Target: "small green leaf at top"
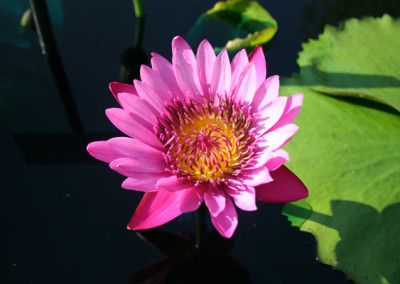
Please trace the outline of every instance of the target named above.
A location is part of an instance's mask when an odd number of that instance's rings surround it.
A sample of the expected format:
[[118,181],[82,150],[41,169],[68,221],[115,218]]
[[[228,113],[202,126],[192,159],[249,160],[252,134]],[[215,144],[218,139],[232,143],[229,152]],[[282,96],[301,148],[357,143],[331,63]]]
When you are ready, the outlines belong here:
[[225,1],[217,2],[213,8],[201,15],[187,36],[190,41],[196,40],[193,38],[208,38],[207,34],[207,29],[218,29],[216,25],[226,29],[224,34],[228,34],[227,42],[223,48],[216,48],[217,51],[225,48],[229,51],[235,51],[242,48],[251,49],[258,45],[263,45],[272,39],[276,33],[278,28],[277,23],[273,17],[256,1],[236,0]]

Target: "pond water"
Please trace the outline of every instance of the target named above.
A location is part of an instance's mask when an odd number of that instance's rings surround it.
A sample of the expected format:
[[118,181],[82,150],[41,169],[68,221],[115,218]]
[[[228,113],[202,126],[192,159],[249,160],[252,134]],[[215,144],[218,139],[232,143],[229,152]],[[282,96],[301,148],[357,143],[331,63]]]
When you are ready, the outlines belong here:
[[[131,275],[163,255],[140,239],[135,232],[126,230],[126,226],[143,194],[121,189],[122,176],[110,170],[106,164],[97,162],[85,152],[87,141],[110,138],[117,132],[104,115],[104,109],[118,106],[108,88],[108,82],[119,80],[119,62],[122,52],[134,44],[135,22],[132,1],[48,1],[57,45],[84,130],[84,135],[77,136],[73,134],[46,59],[41,53],[35,32],[18,28],[18,21],[30,3],[24,0],[2,0],[0,4],[0,59],[0,119],[2,151],[0,161],[1,179],[0,206],[2,210],[1,259],[0,283],[125,283]],[[346,283],[346,275],[316,262],[316,242],[312,236],[293,227],[281,213],[283,204],[258,204],[258,212],[239,212],[239,222],[233,247],[228,254],[243,266],[254,283]],[[284,0],[280,1],[258,1],[278,21],[279,31],[270,47],[265,49],[269,75],[289,76],[297,70],[296,58],[303,42],[321,32],[326,21],[335,24],[346,17],[368,15],[380,16],[384,11],[396,16],[400,10],[396,1],[309,1]],[[176,34],[185,37],[199,16],[214,5],[215,1],[201,0],[191,1],[177,0],[167,1],[145,0],[146,13],[143,47],[145,53],[156,52],[171,59],[170,43]],[[195,223],[194,214],[186,214],[159,228],[171,232],[185,231],[194,232]],[[209,40],[216,45],[220,44],[218,34],[210,33]]]

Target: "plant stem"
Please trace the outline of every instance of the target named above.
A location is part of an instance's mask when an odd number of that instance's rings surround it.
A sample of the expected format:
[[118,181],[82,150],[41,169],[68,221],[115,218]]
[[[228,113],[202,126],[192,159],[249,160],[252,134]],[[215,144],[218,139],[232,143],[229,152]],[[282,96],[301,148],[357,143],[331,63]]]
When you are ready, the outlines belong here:
[[134,48],[141,48],[141,44],[143,39],[144,27],[144,17],[145,15],[144,8],[142,0],[133,0],[134,9],[136,18],[136,28],[135,33]]
[[51,25],[51,23],[47,7],[45,0],[30,0],[30,3],[38,36],[43,54],[47,55],[48,62],[62,102],[71,127],[74,134],[83,134],[83,129],[75,103],[72,94],[62,62],[58,51],[56,42]]
[[133,3],[135,12],[135,16],[138,18],[144,17],[144,9],[142,0],[133,0]]
[[204,204],[201,204],[200,208],[196,211],[196,242],[195,247],[197,250],[201,250],[203,248],[204,244],[204,238],[206,231],[205,214],[206,216],[206,208]]

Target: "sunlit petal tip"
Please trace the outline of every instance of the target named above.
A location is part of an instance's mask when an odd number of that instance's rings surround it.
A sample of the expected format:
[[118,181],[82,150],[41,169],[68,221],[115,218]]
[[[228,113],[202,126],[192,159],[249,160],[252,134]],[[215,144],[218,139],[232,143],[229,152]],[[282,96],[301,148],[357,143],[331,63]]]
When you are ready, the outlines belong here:
[[206,39],[205,39],[201,41],[199,45],[199,48],[204,45],[211,46],[210,42]]
[[176,36],[173,38],[172,45],[172,50],[179,49],[181,50],[186,49],[191,49],[188,43],[180,36]]
[[128,93],[133,95],[137,95],[137,93],[135,87],[131,84],[127,84],[116,82],[112,82],[110,83],[109,84],[109,88],[112,93],[118,102],[120,103],[119,99],[119,95],[122,93]]
[[257,86],[258,86],[266,79],[267,69],[266,62],[263,50],[264,49],[260,46],[256,46],[249,56],[249,61],[255,63],[257,82]]

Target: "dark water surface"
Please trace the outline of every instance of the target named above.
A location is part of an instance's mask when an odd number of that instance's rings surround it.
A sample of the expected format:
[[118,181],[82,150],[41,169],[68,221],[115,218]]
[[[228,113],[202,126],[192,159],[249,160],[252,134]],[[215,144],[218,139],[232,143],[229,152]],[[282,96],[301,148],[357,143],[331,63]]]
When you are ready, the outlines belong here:
[[[121,189],[122,176],[110,170],[106,163],[96,163],[85,151],[86,140],[97,140],[93,133],[118,132],[105,117],[104,110],[118,105],[108,90],[108,82],[119,80],[119,60],[122,52],[133,44],[135,29],[132,1],[48,1],[57,43],[84,129],[86,135],[77,137],[73,135],[45,57],[41,53],[35,32],[18,30],[18,22],[24,10],[30,6],[27,0],[0,0],[0,116],[1,126],[0,187],[1,229],[0,242],[0,283],[124,283],[131,275],[162,255],[125,228],[143,194]],[[312,236],[292,227],[281,213],[282,204],[258,204],[258,212],[239,212],[239,222],[234,246],[229,255],[244,266],[254,283],[347,283],[344,275],[316,262],[316,242]],[[335,23],[343,18],[367,14],[380,15],[384,11],[399,15],[392,1],[348,1],[311,1],[282,0],[278,1],[259,1],[278,22],[279,31],[266,55],[269,75],[289,76],[297,71],[296,58],[302,42],[322,31],[325,22]],[[146,17],[143,47],[147,54],[153,51],[171,59],[170,43],[175,35],[185,36],[201,14],[213,6],[214,1],[195,1],[179,0],[167,1],[145,0]],[[169,231],[194,231],[195,221],[193,214],[185,214],[160,228]],[[210,34],[211,44],[219,45],[218,35]],[[107,139],[114,134],[99,135]]]

